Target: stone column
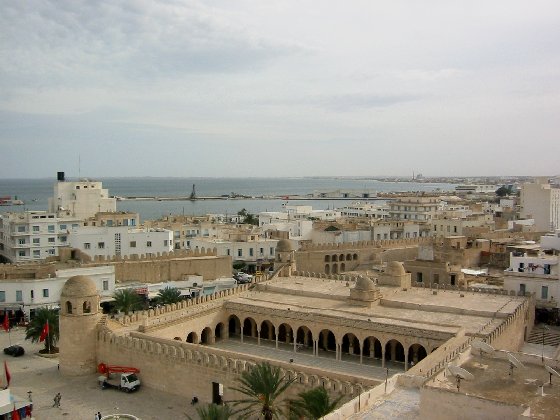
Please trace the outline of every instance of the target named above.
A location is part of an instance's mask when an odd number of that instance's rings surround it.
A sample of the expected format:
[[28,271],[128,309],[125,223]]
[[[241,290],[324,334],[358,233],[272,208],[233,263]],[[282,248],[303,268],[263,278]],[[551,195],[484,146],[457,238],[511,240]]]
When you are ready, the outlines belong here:
[[261,330],[257,329],[257,344],[259,347],[261,343],[260,342],[261,337],[260,336],[260,331]]
[[408,369],[408,351],[405,350],[404,352],[405,360],[405,373]]
[[244,329],[243,325],[240,325],[240,331],[241,343],[243,343],[244,342],[243,337],[243,329]]
[[275,340],[275,348],[278,349],[278,335],[277,333]]
[[360,364],[363,364],[363,345],[360,341]]
[[386,352],[385,345],[383,345],[381,346],[382,354],[382,368],[385,368],[385,354]]
[[295,354],[297,351],[297,341],[294,336],[293,345],[293,350]]
[[396,360],[396,341],[392,341],[391,343],[390,356],[392,362],[395,362]]
[[318,355],[318,340],[313,340],[313,356],[317,357]]

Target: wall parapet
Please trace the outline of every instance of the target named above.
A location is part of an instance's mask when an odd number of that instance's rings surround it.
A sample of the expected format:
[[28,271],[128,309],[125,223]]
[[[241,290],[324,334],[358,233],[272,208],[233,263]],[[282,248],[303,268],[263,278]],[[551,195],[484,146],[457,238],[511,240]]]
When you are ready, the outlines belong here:
[[365,241],[341,243],[311,244],[303,244],[300,252],[305,252],[322,251],[320,252],[330,251],[337,252],[343,250],[361,250],[371,248],[395,248],[405,246],[409,246],[430,244],[434,243],[434,237],[417,237],[419,238],[396,239],[372,241]]

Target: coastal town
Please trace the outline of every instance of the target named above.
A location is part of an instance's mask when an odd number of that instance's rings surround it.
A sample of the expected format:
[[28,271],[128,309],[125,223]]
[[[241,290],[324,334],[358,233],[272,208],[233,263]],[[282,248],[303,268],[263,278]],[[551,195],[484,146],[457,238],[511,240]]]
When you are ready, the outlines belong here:
[[[31,360],[33,366],[56,366],[57,383],[79,377],[97,392],[96,374],[102,365],[133,368],[143,385],[134,395],[153,391],[195,402],[183,412],[208,404],[223,407],[244,397],[235,384],[248,373],[270,363],[291,385],[280,399],[288,401],[319,386],[338,404],[323,418],[459,418],[464,407],[476,407],[478,418],[513,418],[528,414],[553,419],[560,402],[560,389],[553,379],[560,363],[559,301],[560,191],[557,178],[540,177],[509,185],[461,184],[454,191],[387,194],[383,202],[353,196],[353,191],[314,192],[310,194],[362,199],[335,209],[317,210],[307,205],[285,205],[282,211],[191,216],[171,215],[158,220],[141,220],[138,213],[117,211],[117,199],[98,181],[68,178],[58,171],[47,210],[0,213],[0,316],[5,322],[5,336],[53,317],[51,346],[58,351],[39,352],[37,343],[18,341],[23,353],[20,360],[49,357],[43,364]],[[30,409],[31,393],[40,394],[28,381],[23,389],[14,372],[9,389],[23,414]],[[35,418],[59,418],[50,408],[34,405]],[[130,412],[128,418],[152,418],[141,412]],[[13,413],[12,403],[5,404],[4,413]],[[487,384],[500,382],[500,393]],[[126,400],[133,396],[119,393],[115,398]],[[530,390],[522,384],[535,380]]]

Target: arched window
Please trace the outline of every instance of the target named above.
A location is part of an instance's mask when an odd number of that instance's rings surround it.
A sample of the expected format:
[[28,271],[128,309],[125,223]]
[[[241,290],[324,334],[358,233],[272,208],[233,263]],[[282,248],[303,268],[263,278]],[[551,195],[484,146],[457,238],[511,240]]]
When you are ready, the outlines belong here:
[[66,304],[66,311],[68,314],[72,314],[72,303],[69,301],[67,301]]
[[88,301],[84,301],[83,306],[83,313],[91,313],[91,303]]

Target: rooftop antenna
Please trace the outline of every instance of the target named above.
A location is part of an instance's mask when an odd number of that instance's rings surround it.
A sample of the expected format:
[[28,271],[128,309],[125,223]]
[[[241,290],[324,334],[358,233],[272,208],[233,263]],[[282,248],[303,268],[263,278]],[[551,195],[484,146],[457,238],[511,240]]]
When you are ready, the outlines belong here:
[[449,364],[448,363],[447,369],[450,373],[456,380],[457,392],[461,391],[460,390],[460,381],[463,380],[472,380],[474,379],[474,375],[473,375],[469,372],[461,367]]
[[494,353],[495,349],[492,346],[485,342],[478,340],[476,340],[471,343],[472,348],[480,351],[480,355],[481,357],[483,353],[491,354],[490,355]]
[[525,366],[514,356],[510,353],[507,353],[507,357],[509,362],[510,369],[509,376],[513,376],[513,372],[514,368],[524,368]]
[[549,383],[552,387],[552,377],[555,376],[560,377],[560,373],[558,371],[551,367],[547,365],[544,366],[545,370],[549,373]]

